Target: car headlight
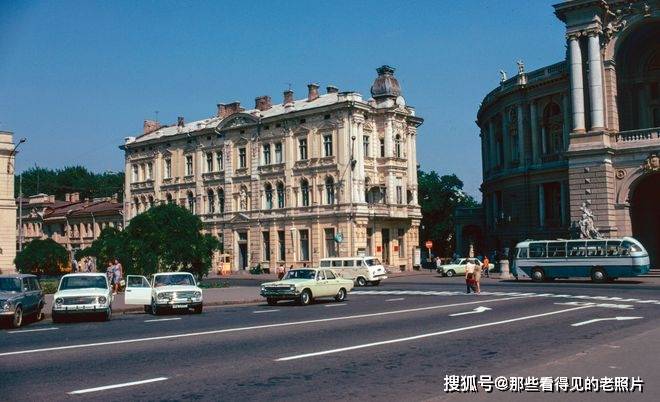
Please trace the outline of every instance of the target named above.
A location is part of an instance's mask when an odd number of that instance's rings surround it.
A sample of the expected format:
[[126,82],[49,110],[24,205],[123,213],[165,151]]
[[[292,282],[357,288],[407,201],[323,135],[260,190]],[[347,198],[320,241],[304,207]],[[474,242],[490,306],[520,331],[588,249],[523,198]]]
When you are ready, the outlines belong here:
[[202,296],[202,292],[198,291],[197,291],[194,293],[194,297],[197,298],[201,298]]
[[289,286],[290,290],[294,291],[296,288],[296,286],[295,285],[291,285]]
[[160,292],[162,293],[158,293],[157,296],[158,299],[171,299],[172,297],[172,293],[170,292]]
[[63,299],[60,297],[59,297],[55,299],[55,303],[58,304],[58,305],[63,303]]
[[261,291],[265,291],[266,289],[266,288],[263,284],[261,287]]
[[4,301],[0,303],[0,308],[1,306],[2,310],[6,311],[10,310],[11,306],[11,302],[9,301]]
[[108,299],[104,296],[99,296],[98,299],[98,303],[101,304],[106,304],[107,300]]

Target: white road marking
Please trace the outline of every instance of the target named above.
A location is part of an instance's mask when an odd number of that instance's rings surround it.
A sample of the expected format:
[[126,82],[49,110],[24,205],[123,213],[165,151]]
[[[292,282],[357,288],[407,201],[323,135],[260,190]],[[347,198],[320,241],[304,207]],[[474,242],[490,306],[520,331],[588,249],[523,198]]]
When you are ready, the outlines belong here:
[[491,310],[493,309],[487,307],[479,306],[471,311],[458,313],[451,314],[448,316],[459,316],[472,314],[476,314]]
[[261,310],[253,311],[254,314],[267,313],[273,312],[277,312],[281,310],[277,309],[270,309],[268,310]]
[[9,331],[6,333],[14,334],[18,334],[22,333],[33,332],[47,331],[56,330],[60,328],[54,327],[50,327],[48,328],[43,328],[33,329],[21,330]]
[[404,298],[393,298],[391,299],[386,299],[385,302],[401,301],[406,299]]
[[181,320],[180,316],[175,318],[170,318],[152,319],[143,321],[146,323],[155,322],[169,321],[180,320]]
[[325,304],[325,307],[331,307],[344,306],[348,305],[345,303],[334,303],[332,304]]
[[590,305],[596,307],[610,308],[619,309],[634,309],[634,305],[616,304],[604,303],[586,302],[573,301],[569,302],[563,302],[559,303],[559,302],[553,303],[556,305],[571,305],[575,306],[586,305]]
[[138,381],[124,383],[112,385],[104,386],[93,388],[78,390],[69,392],[70,395],[83,394],[100,391],[112,389],[132,386],[139,385],[156,382],[163,381],[169,379],[166,377],[160,377],[156,378]]
[[427,338],[442,335],[458,332],[504,324],[536,318],[564,313],[574,311],[590,308],[592,306],[582,306],[550,312],[515,318],[499,321],[469,326],[419,335],[376,342],[316,352],[286,357],[275,359],[275,361],[287,361],[337,353],[359,349],[367,348],[384,345],[404,342]]
[[337,317],[269,324],[245,327],[232,328],[179,334],[140,338],[101,342],[60,346],[54,347],[22,350],[0,353],[0,357],[26,354],[75,349],[144,342],[150,342],[159,340],[176,339],[190,337],[228,333],[270,328],[305,325],[309,324],[376,317],[439,309],[469,305],[500,302],[503,301],[525,299],[525,297],[511,297],[509,298],[502,298],[450,304],[430,306],[397,310]]
[[572,324],[571,325],[571,326],[576,327],[586,325],[593,323],[604,321],[620,321],[629,320],[642,319],[643,317],[624,316],[622,317],[617,317],[605,318],[593,319],[585,321]]

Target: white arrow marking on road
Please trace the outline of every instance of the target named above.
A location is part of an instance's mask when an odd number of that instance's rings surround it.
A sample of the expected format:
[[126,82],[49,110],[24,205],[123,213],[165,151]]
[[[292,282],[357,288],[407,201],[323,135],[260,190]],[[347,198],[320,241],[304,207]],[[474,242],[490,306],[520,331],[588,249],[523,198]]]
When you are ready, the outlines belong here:
[[634,305],[616,304],[605,303],[585,302],[581,302],[575,301],[573,302],[553,303],[556,305],[574,305],[572,306],[587,305],[597,307],[609,308],[622,309],[634,309]]
[[492,309],[487,307],[481,306],[480,306],[471,311],[452,314],[448,315],[451,316],[460,316],[464,315],[481,313]]
[[159,377],[157,378],[145,380],[125,383],[105,386],[74,391],[67,393],[71,395],[82,394],[100,391],[111,389],[119,388],[156,382],[163,381],[169,379],[166,377]]
[[606,318],[594,319],[576,323],[570,325],[574,327],[586,325],[597,322],[604,321],[616,321],[631,320],[640,319],[644,318],[642,317],[623,316],[625,317],[616,317]]

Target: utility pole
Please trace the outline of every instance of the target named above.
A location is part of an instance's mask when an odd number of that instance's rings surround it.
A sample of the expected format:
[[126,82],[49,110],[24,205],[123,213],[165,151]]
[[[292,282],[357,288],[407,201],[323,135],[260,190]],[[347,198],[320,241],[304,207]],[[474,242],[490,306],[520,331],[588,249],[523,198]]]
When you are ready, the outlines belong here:
[[[22,205],[23,201],[22,186],[22,172],[19,175],[19,229],[18,227],[19,235],[18,233],[19,241],[19,251],[22,251],[23,243],[23,239],[22,216]],[[14,147],[9,157],[9,161],[11,162],[11,157],[14,156],[14,159],[20,145],[26,142],[26,138],[21,138],[19,142]],[[16,164],[14,160],[13,173],[16,169],[15,166]]]

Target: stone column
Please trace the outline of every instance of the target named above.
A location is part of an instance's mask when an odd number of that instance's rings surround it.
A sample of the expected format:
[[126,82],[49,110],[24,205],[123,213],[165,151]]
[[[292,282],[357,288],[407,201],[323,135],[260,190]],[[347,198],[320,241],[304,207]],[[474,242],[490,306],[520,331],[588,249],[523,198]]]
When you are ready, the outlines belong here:
[[589,74],[590,113],[591,119],[591,131],[601,130],[605,128],[604,119],[603,79],[602,76],[602,63],[600,49],[600,41],[598,32],[591,30],[588,34],[588,52]]
[[530,123],[531,133],[532,155],[532,164],[538,163],[539,156],[538,143],[538,128],[537,111],[537,107],[536,103],[533,99],[530,104]]
[[569,121],[570,117],[569,112],[569,103],[568,96],[564,95],[562,97],[562,104],[563,124],[562,128],[563,132],[563,147],[562,152],[566,151],[568,148],[570,128]]
[[417,170],[416,143],[416,129],[415,132],[411,133],[408,138],[409,145],[410,151],[408,157],[409,168],[408,183],[411,188],[413,198],[412,201],[414,205],[418,205],[418,189],[417,185],[418,181]]
[[518,147],[520,167],[525,164],[525,152],[524,129],[524,110],[523,103],[519,103],[517,107],[517,114],[518,118],[517,125]]
[[509,123],[508,118],[508,114],[505,109],[502,113],[502,135],[503,155],[503,159],[501,162],[502,167],[506,168],[510,159],[510,143],[511,141],[508,129],[508,125]]
[[577,32],[572,34],[568,35],[569,45],[570,75],[571,88],[572,106],[573,124],[572,128],[574,132],[585,132],[584,99],[584,95],[582,65],[582,55]]
[[[361,203],[365,203],[364,194],[364,188],[365,172],[364,161],[365,157],[363,147],[363,124],[364,120],[361,115],[356,115],[351,121],[351,128],[352,136],[348,139],[353,150],[353,154],[356,162],[353,174],[354,183],[353,198],[353,202]],[[355,136],[355,140],[351,139]]]
[[385,150],[385,157],[393,157],[393,118],[388,117],[385,124],[384,142]]
[[495,130],[494,123],[491,118],[488,122],[488,131],[490,150],[490,154],[489,158],[490,162],[490,168],[493,169],[498,165],[498,159],[496,147]]

